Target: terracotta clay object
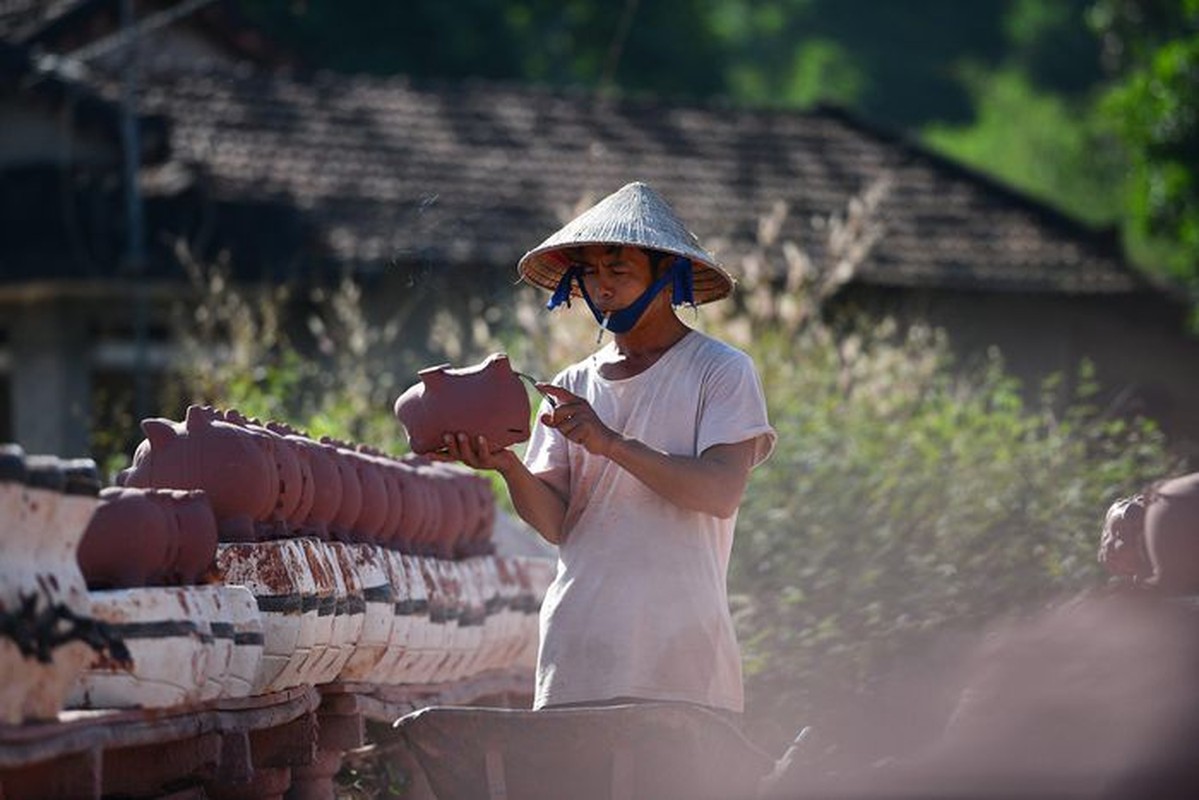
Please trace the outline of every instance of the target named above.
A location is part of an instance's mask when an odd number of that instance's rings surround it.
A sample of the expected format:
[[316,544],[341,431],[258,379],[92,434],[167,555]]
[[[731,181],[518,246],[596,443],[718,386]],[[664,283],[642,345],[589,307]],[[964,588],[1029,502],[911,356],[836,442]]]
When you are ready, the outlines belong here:
[[69,494],[97,496],[102,486],[97,465],[93,459],[88,458],[62,459],[62,469],[65,482],[64,493]]
[[371,673],[378,681],[391,683],[418,682],[415,666],[421,662],[425,646],[428,617],[428,597],[424,581],[415,565],[415,557],[395,551],[383,551],[385,565],[393,593],[393,620],[387,647],[381,662]]
[[437,558],[450,559],[454,557],[455,550],[467,521],[466,516],[467,510],[458,486],[456,476],[441,463],[426,468],[428,474],[433,480],[432,484],[439,497],[441,514],[440,523],[434,535],[426,545],[426,553]]
[[114,669],[110,659],[94,658],[75,687],[69,702],[72,706],[97,708],[166,707],[219,698],[238,698],[250,695],[263,650],[263,627],[253,593],[243,586],[217,584],[198,587],[156,587],[92,592],[93,612],[120,634],[132,653],[131,665],[124,669]]
[[68,704],[75,708],[165,708],[198,702],[204,699],[214,647],[208,610],[199,608],[188,587],[141,587],[91,592],[92,611],[96,618],[111,626],[128,646],[132,663],[128,669],[113,669],[102,657],[92,657],[87,670],[74,685]]
[[395,459],[392,467],[400,476],[403,499],[399,532],[393,540],[395,549],[406,554],[415,554],[429,518],[436,510],[429,507],[432,501],[416,466],[404,459]]
[[302,433],[282,423],[268,422],[267,428],[282,437],[292,448],[300,462],[302,479],[304,483],[301,501],[297,510],[294,530],[297,534],[313,536],[322,539],[328,539],[328,523],[332,519],[341,500],[340,479],[327,449]]
[[473,498],[474,510],[471,519],[473,524],[465,530],[457,552],[458,557],[467,557],[489,555],[495,552],[492,534],[494,529],[496,517],[496,505],[494,492],[489,480],[474,472],[462,476],[463,485],[468,497]]
[[201,582],[214,568],[217,537],[216,520],[206,495],[198,490],[143,489],[126,487],[108,487],[100,491],[100,501],[80,541],[77,558],[90,590],[169,585],[191,585]]
[[[442,531],[442,536],[437,553],[441,557],[466,558],[473,556],[487,555],[493,551],[492,536],[495,519],[495,498],[490,482],[475,472],[457,464],[437,464],[436,471],[448,485],[442,488],[451,507],[446,513],[449,518],[448,529]],[[448,547],[449,555],[445,555]]]
[[219,634],[222,628],[227,629],[232,645],[227,667],[222,677],[222,697],[235,698],[251,695],[264,648],[264,635],[262,619],[254,596],[246,586],[215,584],[203,588],[216,592],[219,599],[218,613],[213,622],[214,637]]
[[26,475],[25,482],[28,486],[60,493],[66,493],[67,483],[67,475],[63,461],[55,456],[38,454],[25,456]]
[[27,476],[24,450],[20,445],[13,443],[0,444],[0,482],[25,483]]
[[266,458],[273,464],[277,481],[273,507],[269,519],[257,521],[257,539],[262,540],[286,538],[298,524],[299,509],[304,490],[304,482],[299,459],[290,446],[282,437],[260,424],[258,420],[248,418],[233,409],[223,412],[223,420],[241,428],[248,433],[263,451]]
[[382,481],[386,494],[386,514],[376,542],[380,546],[394,548],[398,539],[403,512],[403,493],[402,478],[399,472],[393,468],[393,463],[390,457],[378,450],[364,445],[359,445],[356,449],[360,456],[370,462]]
[[1199,595],[1199,471],[1167,480],[1154,485],[1146,494],[1144,522],[1145,546],[1151,573],[1145,583],[1170,596],[1188,596]]
[[362,483],[355,465],[343,456],[339,451],[338,442],[328,437],[322,437],[319,442],[329,449],[333,465],[338,473],[341,486],[341,502],[329,524],[328,529],[331,537],[341,541],[354,541],[354,527],[362,510],[363,494]]
[[391,634],[394,611],[394,595],[388,571],[387,559],[390,551],[366,545],[350,544],[337,552],[344,568],[351,569],[356,574],[363,602],[363,621],[354,649],[338,677],[341,681],[384,682],[388,675],[381,663],[387,652]]
[[1144,540],[1145,497],[1142,493],[1116,500],[1106,512],[1097,559],[1112,576],[1134,583],[1145,580],[1152,573]]
[[261,621],[263,641],[257,672],[252,681],[254,694],[278,691],[305,683],[306,666],[313,658],[313,650],[316,643],[320,600],[315,579],[309,564],[304,538],[257,543],[226,543],[218,546],[217,565],[221,584],[245,586],[254,596]]
[[394,414],[406,430],[410,450],[419,454],[433,452],[443,447],[443,434],[464,432],[473,437],[481,435],[487,438],[491,450],[497,451],[528,439],[530,435],[530,405],[526,389],[519,376],[513,371],[506,354],[496,353],[476,365],[456,369],[444,364],[419,371],[420,381],[407,389],[394,403]]
[[167,504],[154,497],[156,491],[140,488],[109,487],[100,492],[100,500],[79,544],[77,558],[90,590],[114,589],[164,585],[178,560],[180,543],[178,522]]
[[389,514],[389,495],[381,468],[370,459],[358,452],[346,443],[342,443],[337,452],[356,473],[362,492],[362,501],[359,514],[350,527],[350,536],[342,540],[368,544],[378,544]]
[[302,462],[306,463],[306,471],[310,478],[311,501],[300,506],[307,509],[295,532],[299,535],[310,536],[323,540],[330,539],[330,526],[339,513],[343,502],[343,480],[338,467],[338,458],[335,448],[315,440],[284,425],[270,422],[271,429],[283,436],[290,443]]
[[264,437],[237,425],[217,419],[198,405],[188,408],[183,424],[156,418],[143,420],[142,428],[147,438],[137,447],[132,466],[118,475],[118,484],[136,488],[202,489],[207,493],[217,519],[221,541],[257,541],[260,526],[275,521],[279,494],[278,469],[262,442]]
[[354,652],[363,629],[365,608],[361,582],[353,565],[354,556],[348,548],[362,546],[338,542],[313,542],[323,553],[327,560],[328,572],[334,588],[334,608],[329,647],[312,677],[313,682],[322,683],[334,680],[340,673]]
[[439,542],[448,538],[447,528],[452,525],[456,511],[447,505],[449,499],[436,474],[436,462],[422,456],[407,455],[401,461],[410,469],[416,489],[424,497],[424,514],[420,524],[412,533],[411,552],[416,555],[433,555]]
[[340,576],[335,573],[326,544],[313,539],[299,538],[288,541],[299,545],[307,562],[313,581],[313,595],[306,601],[317,610],[311,629],[312,640],[308,655],[299,668],[301,682],[317,684],[331,680],[327,672],[330,661],[337,658],[340,652],[341,642],[334,640],[334,632],[341,627],[336,625]]
[[167,583],[177,585],[194,585],[202,582],[213,573],[218,536],[216,519],[206,493],[199,490],[160,490],[152,493],[151,499],[160,504],[169,515],[174,517],[179,538],[176,558],[165,577]]

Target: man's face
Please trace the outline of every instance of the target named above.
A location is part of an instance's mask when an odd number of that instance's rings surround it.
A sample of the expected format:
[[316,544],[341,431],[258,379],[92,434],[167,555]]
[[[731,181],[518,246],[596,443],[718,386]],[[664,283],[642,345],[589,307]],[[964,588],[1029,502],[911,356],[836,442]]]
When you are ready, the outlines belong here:
[[649,287],[653,280],[652,269],[648,255],[639,248],[624,246],[590,245],[582,248],[579,262],[583,269],[583,280],[588,293],[601,312],[607,313],[621,310],[632,303]]

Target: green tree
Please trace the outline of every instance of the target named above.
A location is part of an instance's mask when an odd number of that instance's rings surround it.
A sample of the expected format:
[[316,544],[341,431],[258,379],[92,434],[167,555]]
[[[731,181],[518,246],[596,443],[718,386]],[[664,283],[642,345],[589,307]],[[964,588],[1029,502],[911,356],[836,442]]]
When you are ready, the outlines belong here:
[[1108,61],[1117,77],[1104,105],[1122,135],[1131,158],[1128,210],[1133,247],[1173,277],[1187,282],[1199,292],[1199,81],[1199,0],[1098,0],[1092,9],[1091,22],[1103,38]]
[[248,0],[243,5],[248,16],[295,49],[310,66],[352,72],[410,75],[419,78],[480,78],[533,81],[558,86],[578,85],[675,96],[702,97],[722,91],[719,67],[725,59],[707,25],[706,0],[598,2],[591,0],[463,0],[451,4],[434,0],[408,0],[402,3],[379,3],[368,0]]
[[402,73],[423,78],[485,77],[697,99],[723,95],[742,103],[796,106],[821,101],[854,107],[869,118],[897,127],[913,128],[933,120],[963,124],[974,116],[971,89],[958,72],[964,63],[988,69],[1016,58],[1037,87],[1070,93],[1084,91],[1100,77],[1097,41],[1081,20],[1087,0],[971,0],[766,0],[625,0],[619,3],[590,0],[462,0],[451,5],[429,0],[382,4],[358,0],[246,0],[240,7],[281,41],[294,47],[310,66],[382,74]]
[[1115,223],[1123,217],[1126,156],[1110,121],[1097,112],[1093,97],[1076,98],[1035,87],[1023,69],[1012,67],[992,71],[970,70],[966,78],[974,96],[976,118],[964,126],[933,122],[924,129],[921,137],[926,144],[956,160],[995,175],[1016,188],[1095,225]]

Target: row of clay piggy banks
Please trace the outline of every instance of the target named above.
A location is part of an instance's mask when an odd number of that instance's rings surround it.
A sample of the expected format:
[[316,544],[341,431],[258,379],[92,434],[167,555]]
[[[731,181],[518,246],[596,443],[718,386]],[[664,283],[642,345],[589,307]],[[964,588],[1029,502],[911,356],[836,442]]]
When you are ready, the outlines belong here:
[[107,486],[99,492],[99,500],[78,547],[77,558],[89,590],[160,586],[193,585],[201,582],[214,571],[218,537],[215,515],[205,493],[197,490],[152,489]]
[[283,424],[259,422],[232,411],[191,405],[182,423],[160,418],[142,420],[145,437],[135,452],[133,464],[118,476],[117,483],[127,487],[201,489],[210,497],[222,542],[241,542],[303,536],[379,545],[411,553],[447,557],[471,555],[489,550],[495,500],[489,482],[468,470],[416,457],[396,458],[325,437],[317,441]]

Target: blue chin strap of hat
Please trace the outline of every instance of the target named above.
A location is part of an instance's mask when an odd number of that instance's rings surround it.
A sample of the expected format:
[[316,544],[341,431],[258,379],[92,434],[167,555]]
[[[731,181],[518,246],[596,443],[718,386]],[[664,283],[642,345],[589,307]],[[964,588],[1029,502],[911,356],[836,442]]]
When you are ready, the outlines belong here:
[[583,277],[583,267],[575,265],[566,270],[556,287],[546,307],[552,310],[563,304],[570,308],[572,283],[578,286],[579,291],[601,328],[616,334],[623,334],[632,329],[657,295],[668,285],[672,286],[672,305],[694,305],[693,276],[693,265],[689,259],[675,255],[670,268],[647,288],[633,303],[618,311],[605,315],[596,306],[585,288]]

